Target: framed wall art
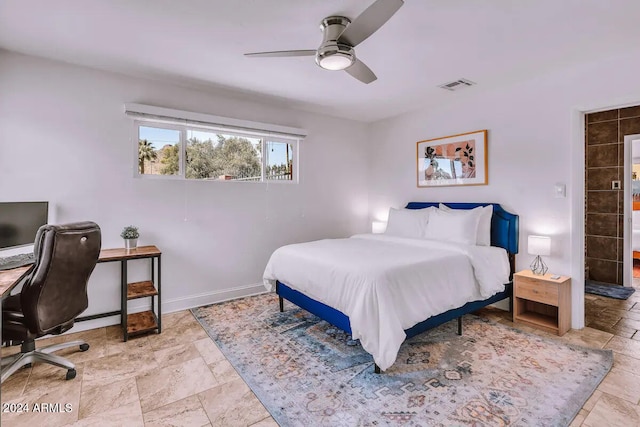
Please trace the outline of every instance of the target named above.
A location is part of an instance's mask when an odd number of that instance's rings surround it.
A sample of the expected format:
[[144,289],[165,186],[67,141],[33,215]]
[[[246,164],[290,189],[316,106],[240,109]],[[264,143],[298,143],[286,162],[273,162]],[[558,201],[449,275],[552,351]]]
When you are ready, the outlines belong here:
[[487,142],[487,130],[480,130],[461,134],[421,141],[417,141],[417,183],[418,187],[480,185],[488,185]]

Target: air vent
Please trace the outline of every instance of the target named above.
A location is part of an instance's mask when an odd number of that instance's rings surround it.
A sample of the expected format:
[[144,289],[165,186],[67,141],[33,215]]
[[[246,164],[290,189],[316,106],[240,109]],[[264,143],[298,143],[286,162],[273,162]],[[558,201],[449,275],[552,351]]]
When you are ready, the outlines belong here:
[[454,91],[457,90],[474,85],[475,85],[475,83],[466,79],[461,78],[461,79],[456,80],[445,84],[440,85],[439,87],[450,91]]

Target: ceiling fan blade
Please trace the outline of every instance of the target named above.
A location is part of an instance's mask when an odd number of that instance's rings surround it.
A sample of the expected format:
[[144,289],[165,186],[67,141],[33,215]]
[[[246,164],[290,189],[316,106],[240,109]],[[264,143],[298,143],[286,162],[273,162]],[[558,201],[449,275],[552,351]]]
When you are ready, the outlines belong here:
[[316,50],[290,50],[288,51],[278,51],[266,52],[248,53],[243,54],[249,57],[284,57],[307,56],[316,56]]
[[366,84],[368,84],[378,79],[376,76],[368,66],[358,59],[354,63],[354,64],[344,70],[345,71],[355,78]]
[[404,3],[403,0],[377,0],[371,5],[348,25],[343,33],[339,37],[339,42],[355,47],[374,33],[390,19]]

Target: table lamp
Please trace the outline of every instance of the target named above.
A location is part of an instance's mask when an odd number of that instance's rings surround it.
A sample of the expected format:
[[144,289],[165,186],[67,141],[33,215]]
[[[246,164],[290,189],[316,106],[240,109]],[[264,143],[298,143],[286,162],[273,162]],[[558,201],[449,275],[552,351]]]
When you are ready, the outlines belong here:
[[548,269],[540,256],[550,256],[551,242],[551,237],[531,235],[528,238],[528,253],[531,255],[536,255],[536,257],[530,266],[532,272],[537,275],[544,275]]
[[386,222],[378,221],[373,221],[372,224],[372,233],[376,234],[380,234],[385,232],[387,224]]

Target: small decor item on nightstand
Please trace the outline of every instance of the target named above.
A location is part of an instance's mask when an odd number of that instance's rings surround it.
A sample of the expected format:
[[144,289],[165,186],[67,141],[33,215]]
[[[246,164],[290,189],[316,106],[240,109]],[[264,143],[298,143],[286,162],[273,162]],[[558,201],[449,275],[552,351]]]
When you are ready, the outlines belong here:
[[532,272],[537,275],[545,275],[548,269],[541,257],[541,255],[550,256],[551,241],[550,237],[530,235],[528,238],[528,253],[531,255],[536,255],[536,257],[530,266]]
[[134,226],[126,226],[121,233],[121,237],[125,240],[125,249],[135,249],[137,246],[137,240],[139,236],[138,228]]

